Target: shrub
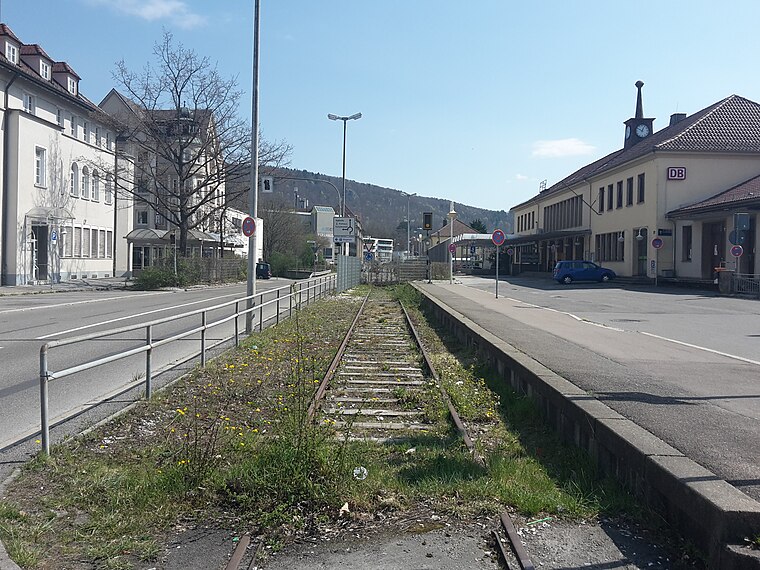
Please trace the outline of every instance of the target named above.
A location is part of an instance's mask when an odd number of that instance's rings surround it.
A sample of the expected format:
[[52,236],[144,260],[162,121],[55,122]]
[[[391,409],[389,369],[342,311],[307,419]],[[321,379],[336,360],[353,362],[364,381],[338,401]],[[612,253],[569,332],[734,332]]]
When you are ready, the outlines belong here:
[[156,267],[149,267],[142,270],[135,280],[134,285],[135,289],[148,290],[154,290],[164,287],[168,287],[177,285],[177,281],[172,270],[166,268]]

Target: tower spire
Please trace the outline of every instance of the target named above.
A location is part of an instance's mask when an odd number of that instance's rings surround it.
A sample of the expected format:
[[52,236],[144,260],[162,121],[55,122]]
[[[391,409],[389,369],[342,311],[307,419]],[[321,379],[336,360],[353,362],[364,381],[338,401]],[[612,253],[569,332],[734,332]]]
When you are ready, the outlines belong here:
[[643,113],[642,94],[641,90],[645,82],[638,80],[635,84],[638,90],[637,97],[637,102],[636,107],[635,118],[640,119],[644,117]]

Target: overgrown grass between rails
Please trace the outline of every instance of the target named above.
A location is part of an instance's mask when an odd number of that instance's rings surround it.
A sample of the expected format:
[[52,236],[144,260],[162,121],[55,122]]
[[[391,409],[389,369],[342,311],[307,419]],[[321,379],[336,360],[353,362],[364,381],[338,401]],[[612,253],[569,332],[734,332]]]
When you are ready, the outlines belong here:
[[[588,517],[621,503],[614,490],[607,492],[579,453],[568,450],[538,426],[538,416],[524,399],[504,391],[464,353],[461,361],[445,353],[443,342],[412,308],[426,342],[433,349],[443,381],[488,458],[487,469],[477,465],[446,420],[441,402],[431,395],[426,403],[410,395],[405,404],[423,410],[435,423],[430,430],[402,443],[384,446],[338,440],[329,421],[310,426],[304,422],[309,403],[359,305],[363,290],[312,305],[278,326],[261,332],[168,391],[87,436],[54,447],[52,457],[32,462],[0,505],[0,534],[26,568],[59,568],[72,560],[88,560],[112,568],[138,567],[159,557],[167,534],[178,525],[200,521],[268,535],[274,542],[298,529],[305,531],[337,517],[342,503],[349,502],[351,513],[392,513],[424,506],[444,515],[465,517],[496,512],[510,504],[527,515],[543,513]],[[420,302],[410,287],[374,292],[378,295],[397,295],[412,307]],[[365,467],[366,477],[353,475],[356,467]]]

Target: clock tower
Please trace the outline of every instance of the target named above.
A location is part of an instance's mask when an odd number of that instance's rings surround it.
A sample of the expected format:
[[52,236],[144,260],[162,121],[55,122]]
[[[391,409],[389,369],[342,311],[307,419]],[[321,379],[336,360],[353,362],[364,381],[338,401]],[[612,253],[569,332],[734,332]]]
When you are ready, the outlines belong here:
[[626,127],[625,130],[624,149],[628,149],[637,143],[651,135],[653,131],[653,124],[654,118],[643,118],[642,94],[641,90],[644,84],[640,79],[634,84],[637,88],[637,100],[635,117],[631,118],[624,122]]

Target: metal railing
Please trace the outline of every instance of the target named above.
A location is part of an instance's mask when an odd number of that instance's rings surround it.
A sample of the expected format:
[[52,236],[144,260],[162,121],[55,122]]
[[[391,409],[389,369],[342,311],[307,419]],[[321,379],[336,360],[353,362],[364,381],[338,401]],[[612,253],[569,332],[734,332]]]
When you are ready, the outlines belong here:
[[[42,451],[46,454],[50,453],[49,381],[57,380],[107,364],[145,353],[144,380],[136,380],[120,387],[117,394],[141,385],[145,385],[145,398],[150,400],[153,390],[153,350],[200,333],[200,349],[183,360],[183,362],[200,355],[200,365],[205,367],[207,351],[233,339],[235,346],[239,345],[240,331],[240,319],[251,313],[255,324],[258,310],[258,326],[255,330],[260,331],[271,322],[279,323],[282,316],[290,317],[293,311],[324,297],[336,290],[336,275],[332,274],[260,293],[255,295],[174,316],[139,324],[45,343],[40,349],[39,365],[41,436]],[[49,357],[52,349],[92,341],[143,330],[145,341],[135,347],[107,355],[56,371],[49,369]],[[156,327],[164,324],[194,317],[200,317],[200,324],[178,333],[159,339],[154,339],[154,331]],[[209,345],[206,331],[234,320],[234,333]],[[227,309],[234,309],[233,313],[211,322],[207,321],[209,312]],[[90,407],[98,405],[115,395],[109,394],[102,397]],[[265,318],[264,311],[268,307],[274,307],[274,314]],[[254,299],[251,308],[247,308],[248,299]]]
[[733,275],[733,289],[735,293],[754,295],[760,298],[760,277],[752,274],[737,274],[739,273]]

